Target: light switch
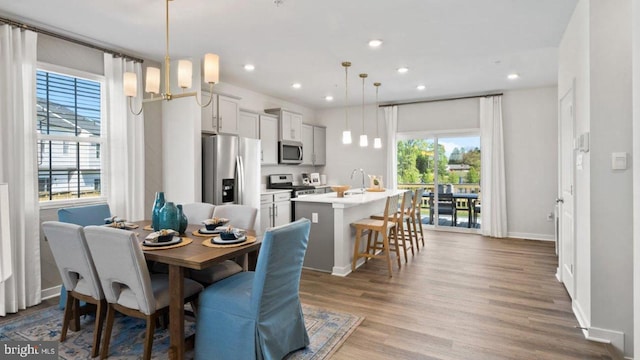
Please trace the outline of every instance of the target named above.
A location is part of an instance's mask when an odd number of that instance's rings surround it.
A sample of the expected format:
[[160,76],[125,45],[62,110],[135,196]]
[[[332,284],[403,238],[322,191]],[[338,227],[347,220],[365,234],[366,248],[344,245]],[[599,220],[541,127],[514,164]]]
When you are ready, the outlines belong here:
[[318,213],[312,213],[312,223],[318,223]]
[[627,169],[627,153],[625,152],[615,152],[613,153],[612,154],[612,170],[623,170]]

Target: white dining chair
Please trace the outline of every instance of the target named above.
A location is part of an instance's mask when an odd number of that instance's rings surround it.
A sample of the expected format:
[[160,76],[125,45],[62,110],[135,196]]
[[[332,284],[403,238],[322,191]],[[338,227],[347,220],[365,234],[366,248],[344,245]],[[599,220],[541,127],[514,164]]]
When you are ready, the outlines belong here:
[[213,204],[200,202],[190,203],[183,204],[183,212],[186,216],[189,224],[201,224],[204,220],[212,218],[214,209],[215,206]]
[[91,356],[96,357],[99,353],[101,333],[107,304],[85,236],[82,226],[74,224],[55,221],[47,221],[42,224],[42,228],[52,253],[66,289],[66,297],[60,341],[65,341],[72,315],[74,320],[76,329],[80,329],[80,301],[96,305],[96,316]]
[[[108,304],[105,333],[101,353],[101,359],[108,358],[109,344],[116,311],[126,315],[146,319],[146,331],[144,341],[144,352],[143,359],[149,360],[151,356],[154,330],[157,318],[169,311],[170,294],[169,279],[168,274],[156,274],[150,275],[146,265],[144,255],[135,233],[128,231],[102,226],[87,226],[85,230],[86,239]],[[183,282],[185,303],[190,301],[194,307],[198,294],[203,290],[203,286],[195,281],[185,278]]]

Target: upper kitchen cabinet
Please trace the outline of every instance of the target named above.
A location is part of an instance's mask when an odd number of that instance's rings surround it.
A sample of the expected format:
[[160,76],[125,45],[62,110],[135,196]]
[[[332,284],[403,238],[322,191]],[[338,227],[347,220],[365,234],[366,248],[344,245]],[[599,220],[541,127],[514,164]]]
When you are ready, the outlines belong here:
[[326,128],[324,127],[316,126],[308,124],[302,124],[301,129],[301,138],[303,146],[303,160],[301,165],[309,165],[318,166],[326,164]]
[[280,120],[279,129],[279,140],[283,140],[296,141],[300,142],[301,140],[302,114],[296,113],[280,108],[274,109],[266,109],[265,112],[272,114],[278,115]]
[[260,114],[259,116],[261,147],[261,165],[278,165],[278,118],[273,116]]
[[240,110],[239,115],[239,136],[244,137],[258,139],[260,138],[259,133],[259,114],[252,112],[244,110]]
[[[214,94],[212,104],[202,109],[202,126],[201,131],[205,133],[219,134],[239,134],[239,109],[238,98],[226,95]],[[209,101],[210,93],[202,90],[202,102],[205,103]]]

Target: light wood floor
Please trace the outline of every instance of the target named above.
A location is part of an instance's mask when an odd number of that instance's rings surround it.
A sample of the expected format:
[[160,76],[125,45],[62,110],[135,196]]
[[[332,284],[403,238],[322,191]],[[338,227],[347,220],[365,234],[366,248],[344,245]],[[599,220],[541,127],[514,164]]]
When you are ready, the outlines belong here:
[[412,359],[618,359],[609,346],[585,340],[571,309],[570,299],[564,288],[555,278],[557,262],[553,242],[507,239],[494,239],[476,235],[430,231],[425,233],[427,245],[398,271],[396,266],[392,278],[388,278],[385,261],[372,260],[345,278],[312,271],[302,271],[301,296],[303,302],[366,317],[362,323],[332,359]]
[[[426,232],[426,246],[398,270],[394,267],[394,275],[390,280],[383,261],[373,260],[345,278],[307,270],[303,271],[301,286],[301,299],[306,303],[366,317],[362,323],[334,356],[333,359],[365,360],[388,359],[460,359],[469,360],[494,359],[619,359],[617,355],[605,345],[585,340],[571,310],[570,300],[563,287],[555,278],[556,260],[553,243],[510,239],[495,239],[474,235],[440,232]],[[0,319],[0,324],[20,316],[27,316],[34,311],[58,302],[55,298],[35,307]]]

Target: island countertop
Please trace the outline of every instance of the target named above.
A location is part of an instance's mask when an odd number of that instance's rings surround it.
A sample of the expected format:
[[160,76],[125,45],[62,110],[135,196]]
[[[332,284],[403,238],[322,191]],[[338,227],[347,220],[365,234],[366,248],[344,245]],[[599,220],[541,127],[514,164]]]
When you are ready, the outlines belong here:
[[386,189],[385,191],[377,192],[371,192],[365,191],[364,193],[356,194],[351,194],[347,193],[344,197],[340,198],[338,197],[336,192],[322,194],[318,194],[302,196],[291,199],[291,201],[299,202],[332,204],[332,208],[346,208],[360,205],[380,200],[393,195],[404,193],[407,190],[391,189]]

